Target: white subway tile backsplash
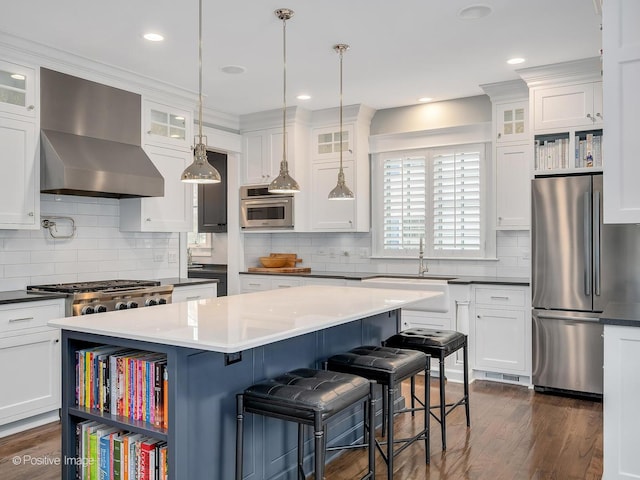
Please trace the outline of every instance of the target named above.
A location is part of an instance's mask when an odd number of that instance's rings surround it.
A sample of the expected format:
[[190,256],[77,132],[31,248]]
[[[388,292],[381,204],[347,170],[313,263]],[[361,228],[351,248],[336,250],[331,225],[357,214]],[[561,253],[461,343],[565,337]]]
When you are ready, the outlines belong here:
[[[119,231],[119,203],[117,199],[65,196],[41,194],[41,217],[68,216],[74,219],[77,231],[73,239],[52,239],[47,229],[29,230],[0,230],[0,290],[20,290],[31,284],[43,284],[123,278],[136,279],[152,279],[174,277],[179,275],[179,263],[168,264],[168,251],[178,252],[180,236],[176,233],[136,233]],[[66,232],[68,222],[58,219],[60,233]],[[269,236],[261,236],[267,239],[271,241]]]

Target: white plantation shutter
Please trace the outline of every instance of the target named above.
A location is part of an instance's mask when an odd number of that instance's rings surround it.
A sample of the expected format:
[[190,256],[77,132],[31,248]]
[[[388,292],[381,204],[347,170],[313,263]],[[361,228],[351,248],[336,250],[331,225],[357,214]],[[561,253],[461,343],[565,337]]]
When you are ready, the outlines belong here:
[[467,152],[436,155],[433,160],[433,250],[468,251],[479,251],[481,244],[480,166],[480,152]]
[[374,236],[376,253],[386,256],[417,256],[421,236],[425,241],[425,255],[432,257],[482,257],[484,253],[484,238],[482,196],[482,167],[484,159],[484,144],[385,153],[377,155],[374,181],[377,185],[376,196],[382,207],[375,220],[376,232]]
[[425,203],[426,169],[426,160],[424,156],[411,156],[388,159],[383,164],[383,250],[399,250],[418,247],[420,238],[424,236],[426,207]]

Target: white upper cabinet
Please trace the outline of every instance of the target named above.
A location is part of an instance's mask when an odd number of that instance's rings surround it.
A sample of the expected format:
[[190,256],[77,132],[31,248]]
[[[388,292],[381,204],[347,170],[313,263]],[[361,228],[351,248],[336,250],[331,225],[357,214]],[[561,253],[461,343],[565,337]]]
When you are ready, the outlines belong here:
[[531,173],[530,168],[531,148],[527,143],[520,145],[498,145],[496,151],[496,229],[503,230],[530,229],[530,191]]
[[603,123],[602,92],[602,81],[534,89],[533,97],[534,113],[534,130],[555,130],[575,127],[594,128],[601,128]]
[[[244,175],[243,184],[269,184],[279,173],[280,164],[283,154],[283,129],[279,127],[243,133],[243,171]],[[287,159],[290,173],[295,179],[296,162],[294,156],[297,152],[295,150],[295,132],[287,130]]]
[[[314,162],[312,168],[312,175],[313,181],[311,186],[312,210],[312,230],[321,231],[349,231],[355,229],[356,213],[356,200],[328,200],[328,194],[336,186],[339,169],[339,160],[329,162]],[[356,174],[353,160],[343,161],[343,169],[347,186],[353,189]]]
[[120,199],[120,231],[150,232],[187,232],[192,230],[193,200],[193,194],[192,185],[183,183],[180,179],[183,171],[192,161],[192,152],[152,146],[145,146],[145,151],[164,178],[164,197],[158,197]]
[[36,73],[34,69],[6,62],[0,60],[0,168],[3,174],[0,178],[0,229],[39,229],[39,197],[40,181],[39,162],[37,158],[37,122],[35,102],[36,92]]
[[183,149],[190,149],[193,141],[192,130],[192,115],[187,109],[183,109],[155,102],[146,99],[143,104],[144,140],[144,145],[155,145]]
[[35,117],[36,113],[36,78],[35,69],[3,61],[0,60],[0,112],[9,113],[31,117]]
[[640,33],[638,26],[640,22],[640,3],[636,0],[607,0],[603,5],[603,34],[604,100],[606,107],[606,155],[608,159],[605,164],[604,177],[604,222],[609,223],[640,223],[640,189],[637,182],[640,177],[640,162],[638,158],[638,134],[640,130]]
[[352,125],[343,125],[343,129],[341,134],[339,126],[335,126],[312,129],[312,157],[314,160],[333,159],[338,159],[340,154],[340,148],[342,148],[343,154],[343,159],[349,159],[354,157],[354,126]]
[[496,143],[525,143],[529,142],[529,131],[528,126],[529,122],[528,113],[528,101],[519,101],[521,102],[500,103],[495,105],[496,139]]

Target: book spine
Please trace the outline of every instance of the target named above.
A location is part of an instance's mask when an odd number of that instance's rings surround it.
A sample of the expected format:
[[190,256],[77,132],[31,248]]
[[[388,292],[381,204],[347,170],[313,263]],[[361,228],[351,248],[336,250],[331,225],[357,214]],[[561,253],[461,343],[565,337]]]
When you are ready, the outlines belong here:
[[99,439],[99,457],[100,461],[99,470],[99,480],[109,480],[109,457],[110,459],[109,450],[109,437],[106,435]]
[[168,428],[168,406],[169,384],[169,378],[167,364],[163,364],[162,370],[163,372],[163,409],[162,424],[165,429]]
[[109,480],[122,480],[121,474],[122,460],[122,437],[115,437],[113,440],[113,456],[112,454],[113,463],[112,474]]

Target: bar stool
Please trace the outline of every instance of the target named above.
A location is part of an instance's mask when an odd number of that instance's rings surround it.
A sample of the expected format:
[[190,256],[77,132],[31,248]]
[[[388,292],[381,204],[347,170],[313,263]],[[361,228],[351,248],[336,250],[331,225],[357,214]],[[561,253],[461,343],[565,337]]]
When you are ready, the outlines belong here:
[[[393,404],[398,387],[402,381],[423,372],[428,376],[430,372],[430,363],[428,355],[421,352],[409,350],[376,346],[362,346],[344,353],[332,356],[327,361],[327,368],[332,371],[354,374],[376,382],[383,386],[383,399],[387,398],[386,402],[391,407],[383,409],[383,425],[387,425],[388,437],[386,442],[374,440],[376,447],[380,452],[387,465],[387,480],[393,480],[393,458],[417,440],[425,440],[426,463],[430,463],[429,428],[429,417],[428,413],[429,399],[429,389],[425,388],[424,402],[426,406],[423,429],[417,434],[410,438],[394,440],[394,413],[413,411],[409,409],[394,412]],[[394,451],[394,443],[404,443],[401,447]],[[386,456],[381,446],[385,443],[387,446]],[[372,432],[375,428],[375,424],[371,421]],[[411,393],[415,396],[415,391]]]
[[[439,373],[440,405],[430,406],[430,409],[439,409],[439,415],[431,414],[441,425],[442,445],[443,450],[446,450],[446,416],[460,405],[465,405],[467,427],[470,427],[469,403],[468,366],[468,356],[467,335],[454,331],[419,328],[411,328],[394,335],[382,343],[389,347],[417,350],[439,359]],[[445,358],[459,350],[463,348],[464,388],[464,396],[455,403],[446,404],[445,395]],[[425,390],[429,387],[429,377],[425,377]],[[412,393],[415,388],[414,379],[412,379]],[[412,396],[412,408],[414,405]]]
[[267,416],[298,423],[298,438],[297,455],[298,479],[302,480],[306,478],[303,466],[304,454],[304,425],[312,425],[314,430],[314,471],[316,479],[323,479],[326,450],[326,427],[329,420],[336,414],[364,400],[369,419],[365,419],[365,442],[362,447],[368,447],[369,470],[362,480],[375,478],[375,469],[374,428],[368,427],[374,425],[375,413],[374,384],[365,378],[343,373],[301,368],[253,385],[237,396],[236,449],[236,480],[242,480],[243,472],[243,432],[244,412]]

